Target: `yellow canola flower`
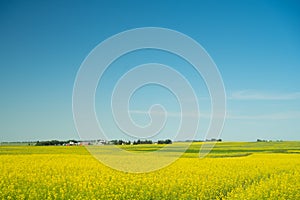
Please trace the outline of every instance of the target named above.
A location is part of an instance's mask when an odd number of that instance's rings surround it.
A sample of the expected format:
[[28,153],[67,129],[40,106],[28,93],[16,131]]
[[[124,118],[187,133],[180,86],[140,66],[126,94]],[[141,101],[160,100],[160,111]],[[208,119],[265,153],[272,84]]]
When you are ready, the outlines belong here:
[[[100,163],[82,147],[35,147],[30,148],[31,154],[0,154],[0,199],[300,199],[300,154],[260,153],[242,157],[210,158],[184,157],[180,158],[174,163],[167,167],[154,172],[138,174],[124,173],[110,168]],[[30,147],[18,147],[25,150]],[[39,153],[42,148],[44,153]]]

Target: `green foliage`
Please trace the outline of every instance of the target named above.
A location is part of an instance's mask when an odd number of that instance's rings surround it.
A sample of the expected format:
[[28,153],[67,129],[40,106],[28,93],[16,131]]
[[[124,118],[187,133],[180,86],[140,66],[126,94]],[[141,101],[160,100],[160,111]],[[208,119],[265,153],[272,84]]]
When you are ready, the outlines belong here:
[[169,139],[165,139],[167,140],[158,140],[158,144],[172,144],[172,141]]

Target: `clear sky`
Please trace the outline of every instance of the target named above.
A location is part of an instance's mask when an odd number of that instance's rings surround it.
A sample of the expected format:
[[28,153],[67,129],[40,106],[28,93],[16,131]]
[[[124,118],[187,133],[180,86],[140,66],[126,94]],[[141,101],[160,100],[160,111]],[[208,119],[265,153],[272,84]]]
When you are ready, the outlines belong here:
[[[130,29],[142,27],[162,27],[172,29],[188,35],[203,46],[217,65],[222,76],[227,96],[227,116],[221,138],[225,140],[253,141],[258,138],[267,139],[300,140],[300,1],[265,1],[261,0],[253,1],[118,1],[11,1],[1,0],[0,6],[0,141],[63,139],[79,138],[74,125],[72,111],[72,91],[77,72],[81,64],[90,51],[102,41],[115,34]],[[138,123],[148,123],[145,113],[151,104],[161,100],[171,114],[177,112],[174,97],[168,91],[153,84],[136,93],[130,103],[132,116]],[[120,60],[107,72],[106,79],[110,84],[105,84],[102,89],[109,90],[122,72],[120,65],[133,66],[147,62],[161,62],[166,63],[180,71],[179,65],[184,65],[183,61],[168,55],[155,56],[164,52],[148,51],[134,54]],[[209,115],[210,106],[207,92],[203,80],[187,68],[181,71],[198,91],[200,110],[204,115]],[[95,99],[99,118],[106,97],[101,92],[101,85]],[[203,131],[208,122],[205,116],[199,129],[198,138],[202,138]],[[116,130],[109,121],[110,115],[103,116],[107,121],[106,128],[114,134]],[[167,127],[171,129],[178,121],[175,113]],[[197,88],[198,80],[202,85]]]

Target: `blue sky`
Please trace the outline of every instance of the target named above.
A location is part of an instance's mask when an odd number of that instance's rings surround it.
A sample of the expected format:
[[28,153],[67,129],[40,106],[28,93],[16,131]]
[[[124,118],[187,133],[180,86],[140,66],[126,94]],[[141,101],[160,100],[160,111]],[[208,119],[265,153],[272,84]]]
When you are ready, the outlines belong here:
[[[0,1],[0,90],[1,94],[0,105],[0,141],[38,140],[79,138],[73,121],[72,108],[72,91],[77,72],[84,59],[95,46],[112,35],[130,29],[142,27],[162,27],[172,29],[188,35],[204,47],[219,68],[225,86],[227,97],[227,117],[221,137],[225,140],[252,141],[258,138],[267,139],[300,140],[300,61],[299,57],[300,47],[300,3],[295,1],[182,1],[174,3],[173,1]],[[106,75],[107,84],[98,88],[96,96],[96,105],[98,116],[106,119],[105,125],[107,130],[118,136],[110,118],[109,110],[102,112],[107,96],[102,97],[101,89],[109,91],[117,77],[121,75],[120,65],[132,66],[146,62],[163,62],[179,70],[182,61],[160,52],[148,51],[129,55],[125,59],[120,58]],[[153,102],[162,101],[171,113],[178,112],[174,98],[168,91],[156,86],[149,86],[137,92],[131,102],[132,116],[138,123],[147,124],[147,117],[144,113]],[[182,72],[198,92],[200,110],[203,115],[208,117],[210,110],[209,96],[202,79],[186,66]],[[197,137],[201,139],[208,124],[207,117],[203,117]],[[167,126],[169,133],[178,122],[175,114]],[[169,137],[168,133],[161,137]]]

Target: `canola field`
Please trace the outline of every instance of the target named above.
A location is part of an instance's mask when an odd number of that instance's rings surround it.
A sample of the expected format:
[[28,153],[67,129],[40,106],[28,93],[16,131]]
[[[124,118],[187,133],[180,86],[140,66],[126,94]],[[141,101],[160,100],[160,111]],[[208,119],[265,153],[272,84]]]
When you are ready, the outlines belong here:
[[[89,153],[84,146],[52,146],[48,147],[34,146],[0,146],[0,199],[239,199],[289,199],[293,200],[300,199],[300,142],[222,142],[217,144],[206,158],[198,158],[199,149],[202,143],[193,143],[190,147],[180,158],[170,165],[157,171],[146,173],[126,173],[112,169],[102,164]],[[160,147],[156,145],[138,145],[122,147],[129,151],[152,151]],[[174,149],[180,148],[180,143],[174,143]],[[107,148],[103,146],[98,148]]]

